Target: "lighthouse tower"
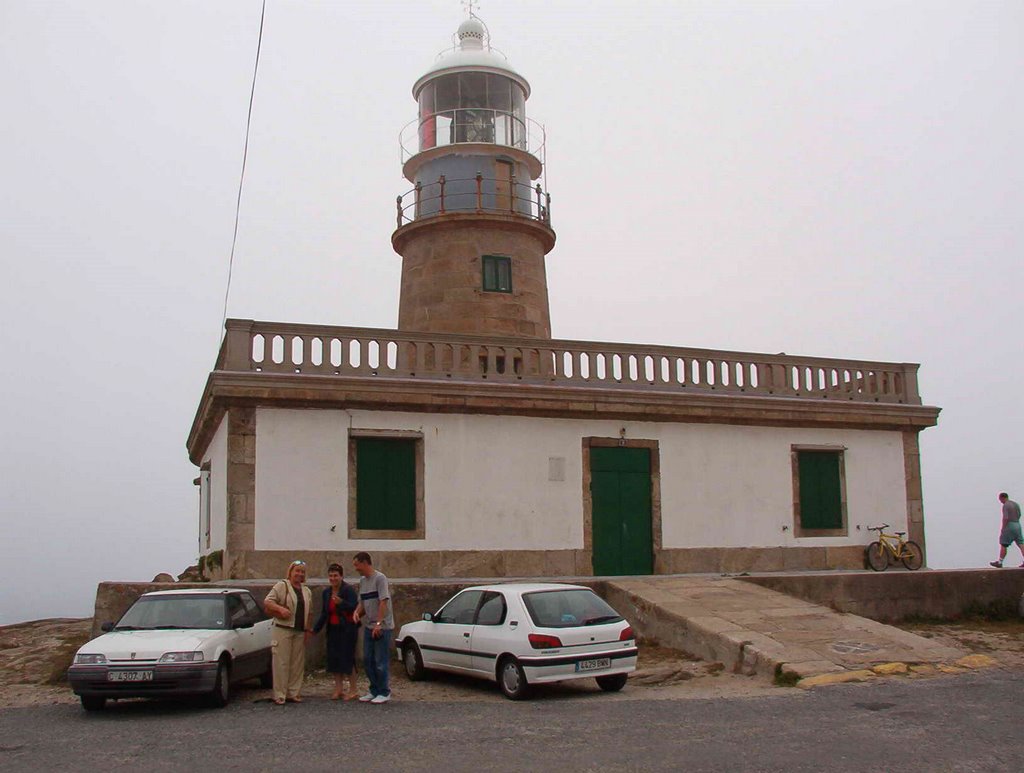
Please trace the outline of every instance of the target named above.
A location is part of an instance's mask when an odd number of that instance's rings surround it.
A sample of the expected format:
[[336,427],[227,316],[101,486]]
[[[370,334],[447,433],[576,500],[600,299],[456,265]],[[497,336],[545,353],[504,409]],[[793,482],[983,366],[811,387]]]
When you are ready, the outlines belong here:
[[413,84],[413,95],[418,105],[418,116],[401,134],[403,174],[414,187],[398,198],[397,228],[392,237],[393,247],[403,258],[398,329],[405,331],[479,334],[547,339],[551,336],[545,258],[556,242],[550,216],[550,198],[540,182],[544,168],[544,128],[527,118],[525,104],[530,95],[530,84],[491,46],[487,27],[473,15],[458,27],[455,45]]

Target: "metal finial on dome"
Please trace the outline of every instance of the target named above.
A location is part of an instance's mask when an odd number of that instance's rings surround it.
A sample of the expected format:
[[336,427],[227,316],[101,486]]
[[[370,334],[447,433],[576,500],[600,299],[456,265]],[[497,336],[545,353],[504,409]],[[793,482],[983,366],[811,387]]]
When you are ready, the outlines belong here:
[[468,15],[472,18],[477,18],[475,11],[479,4],[479,0],[462,0],[462,4]]

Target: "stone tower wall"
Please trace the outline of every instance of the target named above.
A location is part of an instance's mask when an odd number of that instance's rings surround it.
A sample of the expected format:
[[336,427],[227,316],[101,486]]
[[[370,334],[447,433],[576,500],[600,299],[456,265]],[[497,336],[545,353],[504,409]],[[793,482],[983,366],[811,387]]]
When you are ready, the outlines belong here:
[[[474,224],[470,216],[451,224],[440,222],[421,227],[404,237],[396,246],[403,259],[398,329],[406,331],[462,333],[550,339],[551,333],[545,265],[546,246],[536,228],[497,228],[483,221]],[[484,255],[509,256],[512,262],[512,293],[485,292],[482,287],[482,259]]]

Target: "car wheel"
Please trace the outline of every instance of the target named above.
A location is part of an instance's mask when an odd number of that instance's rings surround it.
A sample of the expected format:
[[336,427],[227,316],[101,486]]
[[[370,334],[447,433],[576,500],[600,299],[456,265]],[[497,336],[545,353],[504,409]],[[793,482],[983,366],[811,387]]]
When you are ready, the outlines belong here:
[[628,674],[614,674],[595,678],[598,685],[603,691],[612,692],[620,691],[627,684]]
[[230,668],[227,662],[222,660],[218,665],[216,679],[214,687],[208,698],[208,702],[211,706],[219,708],[226,706],[230,697]]
[[499,686],[505,696],[513,700],[521,700],[528,696],[529,686],[524,672],[518,661],[512,657],[506,657],[499,664],[497,673]]
[[103,710],[106,704],[106,698],[101,696],[88,696],[84,695],[80,696],[81,704],[85,711],[93,712]]
[[417,681],[422,680],[425,676],[425,669],[423,665],[422,656],[417,644],[413,640],[402,645],[402,658],[406,673],[410,681]]

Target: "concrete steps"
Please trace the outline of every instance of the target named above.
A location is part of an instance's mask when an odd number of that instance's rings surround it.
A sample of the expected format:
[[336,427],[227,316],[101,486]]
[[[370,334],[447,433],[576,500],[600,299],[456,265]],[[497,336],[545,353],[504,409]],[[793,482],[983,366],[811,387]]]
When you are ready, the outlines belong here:
[[840,613],[820,605],[739,580],[718,577],[690,576],[619,578],[605,582],[606,598],[618,611],[633,610],[628,616],[640,635],[722,664],[736,672],[773,678],[783,676],[793,680],[828,674],[857,673],[888,663],[937,664],[958,660],[968,653],[857,615]]

